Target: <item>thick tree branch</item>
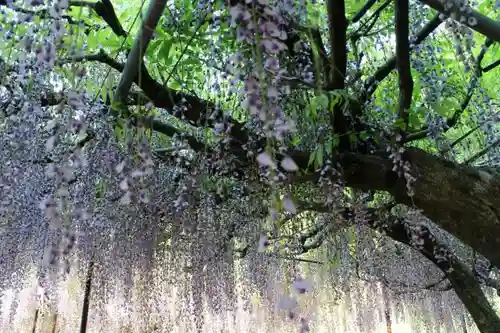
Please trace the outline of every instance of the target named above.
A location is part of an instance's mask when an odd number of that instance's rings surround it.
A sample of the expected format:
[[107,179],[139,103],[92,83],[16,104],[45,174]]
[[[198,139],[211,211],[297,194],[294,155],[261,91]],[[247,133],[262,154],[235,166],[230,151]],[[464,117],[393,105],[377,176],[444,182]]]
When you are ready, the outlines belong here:
[[[116,35],[122,37],[126,37],[128,34],[123,28],[121,24],[118,19],[113,6],[110,0],[102,0],[90,5],[90,8],[94,9],[98,16],[102,18],[109,26]],[[76,3],[86,3],[84,2],[79,2],[75,1],[74,4],[69,3],[71,7],[71,5],[76,5]]]
[[[326,90],[341,90],[345,88],[345,84],[347,65],[347,55],[346,34],[348,23],[345,14],[345,4],[344,0],[327,0],[328,23],[330,48],[330,71],[326,86]],[[330,116],[330,120],[335,132],[339,135],[340,139],[339,150],[349,150],[351,145],[348,136],[345,135],[353,125],[346,117],[344,113],[344,104],[330,99],[330,105],[329,107],[332,112]]]
[[[147,48],[166,5],[166,0],[151,0],[148,9],[145,20],[142,25],[135,39],[132,49],[127,58],[127,61],[123,70],[121,77],[114,95],[114,102],[123,103],[135,79],[141,80],[139,74],[143,59],[143,55]],[[105,1],[109,4],[109,0]]]
[[441,0],[419,0],[423,3],[431,7],[441,13],[450,16],[454,19],[464,24],[483,35],[496,42],[500,42],[500,23],[480,13],[469,6],[466,6],[465,10],[460,6],[458,2],[446,2],[447,7],[449,3],[450,8],[446,10]]
[[413,80],[411,74],[410,56],[409,37],[409,0],[396,0],[395,10],[396,42],[396,65],[399,76],[399,105],[398,109],[399,115],[403,120],[406,128],[408,125],[408,118],[409,110],[411,106],[413,89]]
[[[364,190],[377,190],[389,192],[398,203],[420,208],[426,216],[443,229],[451,233],[489,259],[495,266],[500,267],[500,253],[498,249],[500,245],[500,173],[492,174],[480,169],[465,165],[456,164],[416,148],[408,148],[403,155],[403,160],[408,161],[411,166],[410,174],[417,179],[412,186],[415,193],[412,197],[408,196],[405,179],[399,177],[393,170],[393,163],[387,153],[368,155],[349,153],[338,154],[330,158],[333,164],[338,163],[342,169],[342,179],[347,186]],[[308,169],[309,154],[304,152],[291,152],[289,154],[301,169]],[[310,174],[304,177],[298,177],[294,181],[316,181],[320,175],[311,170]]]
[[329,81],[327,86],[328,90],[343,89],[345,85],[346,70],[347,62],[346,35],[347,26],[348,24],[345,15],[345,4],[344,0],[328,0],[327,3],[328,18],[329,24],[329,35],[331,51],[330,57],[332,66]]

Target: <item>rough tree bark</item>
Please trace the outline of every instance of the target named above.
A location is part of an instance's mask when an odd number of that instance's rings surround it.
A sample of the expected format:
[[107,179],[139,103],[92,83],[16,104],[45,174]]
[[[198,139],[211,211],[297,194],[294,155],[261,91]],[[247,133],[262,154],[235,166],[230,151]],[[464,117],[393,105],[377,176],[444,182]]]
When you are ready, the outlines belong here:
[[413,185],[415,194],[412,198],[407,195],[405,180],[398,177],[392,170],[392,163],[389,159],[378,156],[361,156],[354,154],[347,154],[341,161],[345,171],[347,184],[361,189],[383,190],[392,194],[397,202],[422,209],[423,213],[435,223],[487,257],[495,266],[500,267],[500,201],[500,178],[498,172],[492,173],[486,170],[450,162],[416,148],[409,148],[404,154],[404,158],[410,162],[412,167],[412,173],[417,180]]
[[[333,160],[343,168],[343,179],[348,186],[364,190],[376,190],[385,191],[393,195],[396,202],[421,209],[426,216],[439,226],[479,252],[490,260],[493,265],[500,267],[500,198],[500,170],[477,168],[448,161],[417,148],[408,148],[403,155],[404,159],[410,162],[412,175],[417,179],[413,184],[415,194],[412,198],[407,195],[406,182],[393,171],[393,164],[386,153],[367,155],[352,153],[346,153],[335,156]],[[292,155],[299,166],[307,168],[309,154],[297,152]],[[310,177],[297,177],[298,181],[302,180],[313,181],[318,175]]]

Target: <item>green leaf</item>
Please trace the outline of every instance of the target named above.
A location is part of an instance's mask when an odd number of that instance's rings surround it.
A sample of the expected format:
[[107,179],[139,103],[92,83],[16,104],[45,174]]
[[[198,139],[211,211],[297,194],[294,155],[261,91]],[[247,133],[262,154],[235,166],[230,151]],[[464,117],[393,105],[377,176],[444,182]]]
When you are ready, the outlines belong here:
[[336,135],[330,140],[332,140],[332,144],[334,148],[337,148],[339,146],[340,140],[339,136],[337,135]]
[[106,191],[106,184],[101,178],[97,179],[95,184],[96,188],[96,198],[104,198]]
[[421,127],[422,126],[424,122],[419,113],[420,112],[410,112],[409,115],[409,123],[410,127],[416,129]]
[[95,32],[93,32],[89,34],[87,38],[87,43],[88,49],[93,50],[97,48],[98,40],[97,36],[96,36]]
[[333,148],[331,143],[331,139],[329,139],[326,144],[325,147],[326,151],[328,155],[331,155],[332,153]]
[[326,109],[328,105],[329,101],[327,95],[323,94],[322,94],[315,96],[316,104],[317,102],[318,107]]
[[329,102],[330,112],[332,112],[333,114],[335,106],[342,100],[342,92],[337,90],[338,91],[334,91],[330,92],[330,104]]
[[315,161],[316,163],[315,167],[318,168],[322,167],[323,165],[324,152],[323,145],[319,145],[316,151],[316,156]]
[[108,90],[106,86],[103,86],[100,92],[100,96],[104,103],[105,101],[106,103],[107,99]]
[[172,45],[172,41],[171,39],[167,39],[162,41],[161,47],[158,52],[157,55],[161,58],[167,60],[168,60],[170,56],[170,52]]
[[171,80],[171,82],[169,82],[169,85],[171,89],[178,90],[182,87],[181,86],[177,81]]
[[316,158],[316,151],[313,151],[310,155],[308,163],[308,167],[315,162]]
[[309,111],[308,116],[309,116],[313,119],[316,119],[318,114],[318,109],[326,109],[328,105],[328,97],[324,94],[320,94],[315,96],[310,100],[308,111]]
[[336,135],[334,136],[329,138],[325,147],[326,149],[327,154],[330,156],[332,155],[334,149],[338,147],[339,142],[339,138],[338,135]]
[[351,144],[353,144],[357,142],[358,138],[356,134],[357,133],[352,133],[350,134],[349,135],[349,139]]
[[104,95],[103,100],[106,101],[106,100],[109,95],[110,102],[113,100],[114,94],[113,84],[112,79],[108,77],[105,82],[105,84],[103,87],[102,92],[103,92],[107,95]]
[[114,132],[115,136],[119,141],[123,141],[124,139],[124,132],[122,124],[118,123],[115,127],[114,125]]
[[403,119],[398,117],[398,118],[395,119],[394,124],[395,127],[401,129],[401,130],[405,130],[406,128],[405,123]]
[[444,117],[448,117],[452,115],[459,106],[459,103],[453,98],[447,98],[434,106],[436,110],[440,115]]
[[151,41],[146,52],[147,55],[150,56],[157,56],[159,52],[160,47],[162,44],[163,40],[159,39],[154,39],[156,40]]
[[306,114],[306,116],[312,118],[313,120],[316,119],[317,115],[317,110],[315,100],[314,98],[310,101],[309,106],[306,111],[308,111]]
[[183,64],[188,65],[199,65],[200,63],[198,59],[192,58],[186,58],[183,62]]

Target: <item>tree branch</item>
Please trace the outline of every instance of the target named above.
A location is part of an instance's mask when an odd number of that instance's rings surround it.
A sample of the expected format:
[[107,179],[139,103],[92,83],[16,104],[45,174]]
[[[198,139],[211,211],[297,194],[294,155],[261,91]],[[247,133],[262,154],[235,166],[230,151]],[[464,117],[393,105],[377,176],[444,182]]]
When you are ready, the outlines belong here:
[[409,38],[409,0],[396,0],[395,10],[396,42],[396,65],[399,75],[399,115],[403,120],[405,124],[405,131],[408,126],[408,116],[412,101],[413,85],[413,80],[411,74]]
[[141,117],[129,116],[129,119],[131,119],[137,124],[141,124],[150,129],[159,133],[161,133],[170,137],[176,137],[181,138],[187,142],[188,144],[194,151],[199,152],[204,150],[211,151],[206,145],[198,140],[193,136],[189,135],[173,126],[172,126],[152,117]]
[[92,62],[99,62],[105,64],[121,73],[124,69],[125,65],[112,58],[101,48],[97,54],[92,54],[80,56],[75,56],[71,58],[65,59],[58,61],[59,66],[72,63],[89,61]]
[[[102,0],[97,2],[77,1],[68,1],[68,7],[86,7],[95,11],[99,17],[103,19],[117,36],[127,36],[127,32],[122,27],[117,17],[113,6],[109,0]],[[35,15],[45,19],[52,18],[47,9],[35,11],[24,8],[17,5],[12,5],[8,8],[18,12],[30,15]],[[69,15],[63,15],[62,18],[67,20],[71,24],[83,24],[91,29],[95,27],[87,24],[75,20]],[[0,0],[0,6],[8,5],[6,0]]]
[[[445,230],[453,234],[463,242],[475,249],[490,260],[494,266],[500,267],[500,253],[497,249],[500,245],[500,176],[470,166],[457,164],[426,152],[417,148],[407,148],[403,155],[403,161],[407,161],[411,167],[409,173],[416,179],[412,186],[415,195],[409,197],[406,180],[393,171],[394,165],[387,152],[380,152],[369,155],[365,155],[358,153],[341,153],[328,157],[334,166],[338,163],[342,172],[341,180],[347,186],[363,190],[385,191],[391,194],[397,203],[404,204],[421,209],[424,215]],[[288,153],[300,168],[309,172],[305,176],[296,178],[295,182],[317,181],[321,175],[308,167],[309,153],[296,151]],[[331,175],[332,180],[339,180],[338,175]]]
[[386,0],[382,5],[375,10],[371,16],[367,18],[355,32],[351,33],[349,37],[347,38],[354,40],[355,42],[360,38],[368,35],[371,30],[375,25],[380,17],[380,15],[384,9],[385,9],[391,4],[392,0]]
[[[376,71],[374,75],[367,79],[364,84],[364,88],[361,94],[360,99],[362,103],[365,103],[371,96],[375,91],[377,87],[379,82],[385,79],[396,67],[396,57],[391,57],[387,62]],[[438,13],[434,18],[427,23],[416,35],[412,43],[413,47],[410,47],[410,52],[414,46],[418,45],[434,31],[435,31],[442,21],[439,17]]]
[[[114,96],[114,102],[123,103],[135,79],[142,79],[138,76],[144,53],[147,48],[166,5],[166,0],[151,0],[148,9],[145,20],[142,25],[136,37],[131,51],[129,54]],[[105,0],[106,3],[110,3],[109,0]]]
[[454,147],[464,140],[473,133],[481,127],[482,126],[476,126],[471,129],[458,138],[449,145],[449,148],[445,149],[445,152],[449,151]]
[[377,1],[378,0],[368,0],[365,4],[354,16],[351,20],[351,23],[355,23],[359,21],[373,6]]
[[[94,9],[98,16],[100,16],[109,26],[116,35],[122,37],[126,37],[128,34],[123,28],[116,14],[113,6],[110,0],[102,0],[90,5],[90,8]],[[74,3],[86,3],[84,2],[79,2],[75,1]]]
[[465,161],[465,164],[470,164],[474,162],[478,159],[487,154],[492,148],[496,148],[500,147],[500,139],[497,139],[486,147],[481,150]]
[[500,59],[487,66],[482,69],[483,74],[484,73],[488,72],[492,70],[498,66],[500,65]]
[[[347,65],[347,55],[346,34],[348,23],[345,14],[345,4],[344,0],[328,0],[327,4],[330,50],[330,71],[326,86],[326,90],[341,90],[345,88],[345,84]],[[346,101],[339,102],[330,98],[329,107],[332,112],[330,115],[330,122],[333,127],[335,132],[340,136],[339,150],[350,150],[351,143],[348,136],[343,134],[349,133],[349,128],[353,126],[344,114],[344,110]],[[353,117],[352,121],[358,121]]]
[[329,24],[329,34],[331,50],[330,61],[332,65],[329,81],[327,85],[327,90],[343,89],[345,83],[347,60],[346,40],[347,20],[345,16],[345,5],[344,0],[328,0],[327,3],[328,18]]
[[465,9],[458,5],[458,2],[446,2],[447,6],[450,6],[449,10],[446,10],[443,4],[440,0],[419,0],[423,3],[431,7],[441,13],[450,16],[454,19],[464,24],[483,35],[496,42],[500,42],[500,23],[480,13],[467,5]]
[[[248,141],[248,135],[244,129],[244,125],[238,122],[215,107],[213,103],[199,99],[198,97],[175,90],[164,86],[151,77],[145,65],[142,63],[140,75],[135,76],[134,81],[142,90],[146,96],[156,107],[165,109],[169,113],[177,118],[187,122],[191,125],[196,126],[207,126],[213,128],[217,122],[226,122],[231,126],[228,135],[235,141],[234,145],[240,147]],[[97,54],[77,57],[61,62],[60,64],[83,61],[94,61],[103,63],[122,73],[125,66],[112,58],[102,50]],[[180,112],[175,110],[180,108]]]
[[[482,333],[489,333],[498,332],[500,328],[500,319],[484,294],[479,283],[474,276],[469,268],[459,261],[456,257],[445,245],[441,244],[428,228],[422,225],[414,226],[407,223],[402,219],[397,218],[391,215],[387,217],[383,214],[387,213],[386,208],[366,208],[364,216],[362,220],[371,228],[380,232],[396,241],[404,244],[419,252],[432,262],[444,273],[445,277],[437,282],[429,285],[425,288],[433,288],[447,278],[451,285],[470,313]],[[348,207],[343,209],[340,213],[344,220],[350,223],[355,223],[355,219],[360,213]],[[322,212],[324,209],[324,204],[318,207]],[[313,208],[319,205],[315,204]]]

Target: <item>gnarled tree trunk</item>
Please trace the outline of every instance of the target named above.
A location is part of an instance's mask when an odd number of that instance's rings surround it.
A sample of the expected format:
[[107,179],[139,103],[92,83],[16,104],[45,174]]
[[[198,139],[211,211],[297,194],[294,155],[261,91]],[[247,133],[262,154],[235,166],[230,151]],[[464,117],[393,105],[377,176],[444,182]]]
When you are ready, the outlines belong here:
[[[348,186],[365,190],[379,190],[386,191],[394,196],[396,202],[421,209],[424,214],[436,224],[479,252],[491,261],[493,265],[500,268],[500,172],[451,162],[417,148],[408,148],[403,155],[403,159],[409,161],[411,165],[411,175],[417,179],[412,186],[414,190],[414,196],[408,197],[405,179],[398,177],[397,173],[393,171],[393,164],[388,154],[368,155],[352,153],[339,154],[334,161],[339,163],[343,170],[343,179]],[[296,153],[294,158],[301,167],[307,168],[309,158],[307,154]]]

